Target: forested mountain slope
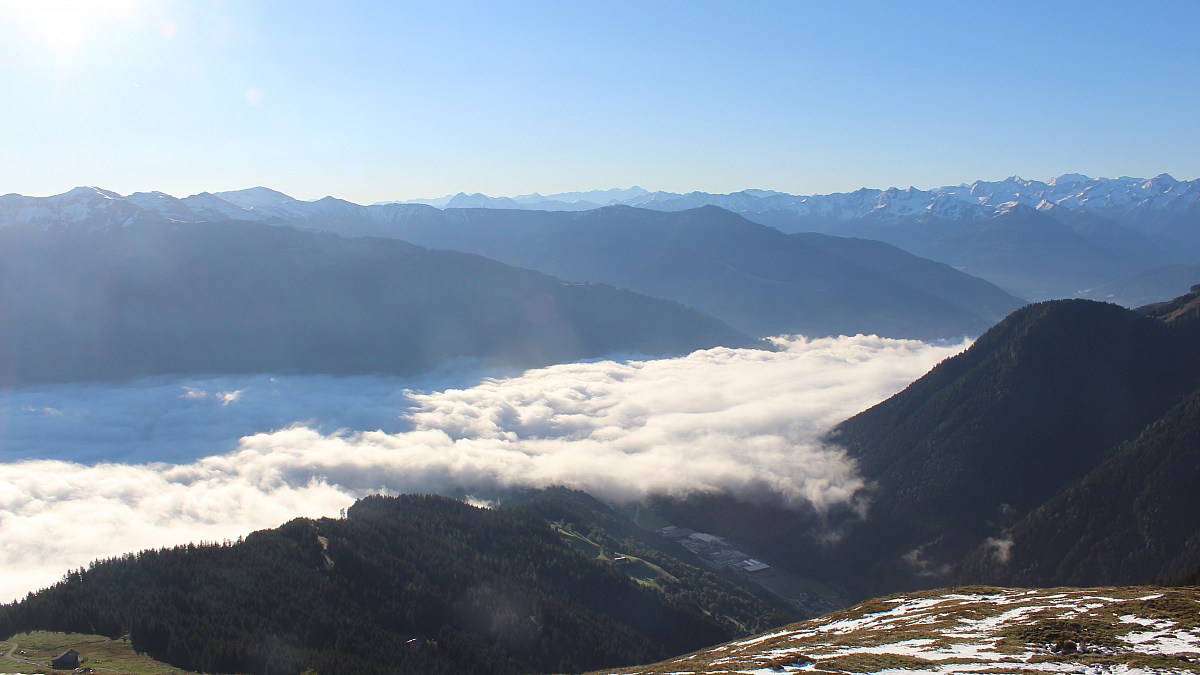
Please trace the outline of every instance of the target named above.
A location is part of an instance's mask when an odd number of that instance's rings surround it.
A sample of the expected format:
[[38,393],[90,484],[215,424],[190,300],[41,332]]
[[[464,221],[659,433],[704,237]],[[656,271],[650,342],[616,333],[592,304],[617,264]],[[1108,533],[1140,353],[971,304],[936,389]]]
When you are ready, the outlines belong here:
[[[296,520],[276,529],[253,533],[242,542],[147,551],[97,563],[67,575],[63,582],[0,610],[0,637],[35,628],[118,636],[127,633],[135,648],[180,667],[207,672],[297,673],[310,667],[321,673],[488,673],[564,672],[657,659],[786,621],[790,615],[736,586],[630,541],[624,550],[641,553],[629,568],[582,554],[565,543],[569,533],[593,531],[605,543],[604,516],[581,501],[548,494],[515,508],[479,509],[448,498],[427,496],[369,497],[352,506],[344,519]],[[548,525],[546,516],[554,517],[560,532]]]
[[[831,438],[845,446],[875,486],[870,516],[852,529],[841,546],[843,555],[871,557],[864,571],[877,588],[948,578],[974,582],[1083,583],[1131,583],[1179,573],[1180,542],[1197,530],[1184,518],[1170,517],[1157,536],[1173,539],[1160,550],[1141,551],[1147,544],[1125,530],[1146,499],[1187,514],[1185,481],[1144,482],[1151,476],[1181,475],[1174,467],[1200,459],[1200,447],[1187,442],[1194,407],[1186,403],[1200,385],[1200,356],[1196,324],[1172,324],[1109,304],[1075,300],[1040,303],[1019,310],[985,334],[966,352],[947,361],[897,395],[838,426]],[[1141,556],[1141,562],[1112,566],[1066,550],[1076,534],[1102,538],[1107,527],[1112,557]],[[1016,525],[1036,512],[1044,534],[1030,537],[1024,564],[1011,557],[1014,536],[1033,525]],[[995,564],[958,566],[972,549],[975,560],[991,560]]]
[[960,576],[989,578],[1019,585],[1069,584],[1092,585],[1112,579],[1174,579],[1200,567],[1200,501],[1191,497],[1200,481],[1200,389],[1196,390],[1099,465],[1005,531],[1004,555],[986,548],[977,551],[966,561]]

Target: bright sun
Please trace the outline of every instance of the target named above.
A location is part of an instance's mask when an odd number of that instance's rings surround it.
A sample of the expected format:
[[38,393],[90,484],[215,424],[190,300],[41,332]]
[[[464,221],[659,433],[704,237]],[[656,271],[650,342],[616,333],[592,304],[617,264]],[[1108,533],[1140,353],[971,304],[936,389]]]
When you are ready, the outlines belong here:
[[47,52],[46,56],[68,59],[80,53],[93,38],[100,37],[114,25],[126,21],[142,3],[137,0],[0,0],[0,19],[19,32],[29,41],[36,44]]

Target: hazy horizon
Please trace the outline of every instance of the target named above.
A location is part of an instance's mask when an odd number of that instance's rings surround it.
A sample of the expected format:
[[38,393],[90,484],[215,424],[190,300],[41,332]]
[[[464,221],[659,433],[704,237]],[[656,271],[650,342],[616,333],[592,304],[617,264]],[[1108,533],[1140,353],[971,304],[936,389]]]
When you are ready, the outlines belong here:
[[[430,195],[381,199],[373,202],[356,202],[336,194],[327,194],[316,197],[298,197],[268,184],[260,184],[222,190],[203,190],[192,193],[168,193],[150,186],[127,193],[113,190],[104,185],[73,185],[54,192],[42,194],[25,194],[21,196],[43,198],[61,195],[75,189],[87,187],[115,192],[124,198],[136,193],[160,192],[179,199],[204,193],[231,192],[263,188],[283,193],[300,201],[315,201],[329,197],[363,205],[386,203],[435,201],[452,197],[460,194],[471,195],[481,194],[491,198],[509,198],[528,197],[536,193],[544,197],[552,197],[565,194],[626,190],[641,188],[651,193],[675,191],[653,189],[638,185],[589,187],[556,192],[536,191],[517,194],[490,194],[474,190],[464,189],[440,195]],[[821,196],[851,192],[861,189],[878,190],[914,188],[918,190],[929,191],[944,187],[970,185],[973,181],[997,182],[1012,178],[1045,182],[1063,175],[1078,174],[1083,172],[1070,171],[1051,176],[1024,176],[1013,174],[1003,176],[967,178],[957,182],[934,185],[860,185],[852,189],[825,193],[785,193],[795,196]],[[1151,175],[1133,176],[1126,174],[1107,176],[1087,176],[1094,180],[1105,180],[1125,178],[1149,179],[1165,173],[1182,182],[1191,182],[1200,178],[1176,175],[1161,171]],[[710,193],[718,195],[734,194],[746,190],[767,190],[756,186],[748,186],[741,189]],[[704,192],[696,190],[680,190],[676,194],[687,194],[691,192]]]

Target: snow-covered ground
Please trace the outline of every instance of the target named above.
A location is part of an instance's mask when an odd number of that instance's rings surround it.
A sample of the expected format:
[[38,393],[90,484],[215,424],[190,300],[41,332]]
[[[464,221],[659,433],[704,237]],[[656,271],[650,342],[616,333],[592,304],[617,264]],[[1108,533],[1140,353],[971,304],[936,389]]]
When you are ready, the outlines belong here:
[[717,673],[759,674],[776,673],[879,673],[893,675],[920,673],[1082,673],[1101,675],[1200,672],[1200,588],[1004,589],[974,588],[924,592],[868,601],[854,608],[656,664],[611,672],[647,675]]

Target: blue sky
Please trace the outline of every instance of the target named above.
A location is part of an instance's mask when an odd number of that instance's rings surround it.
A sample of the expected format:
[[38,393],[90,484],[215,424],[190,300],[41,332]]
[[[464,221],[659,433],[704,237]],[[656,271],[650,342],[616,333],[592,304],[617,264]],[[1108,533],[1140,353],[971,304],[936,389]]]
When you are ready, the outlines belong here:
[[605,2],[368,2],[116,0],[0,0],[0,193],[51,195],[85,183],[122,192],[158,190],[177,195],[267,185],[304,199],[330,194],[362,203],[469,191],[503,195],[640,185],[649,189],[725,192],[754,187],[808,194],[897,185],[925,187],[1013,175],[1042,179],[1073,170],[1096,176],[1172,174],[1184,180],[1200,177],[1200,45],[1200,2]]

